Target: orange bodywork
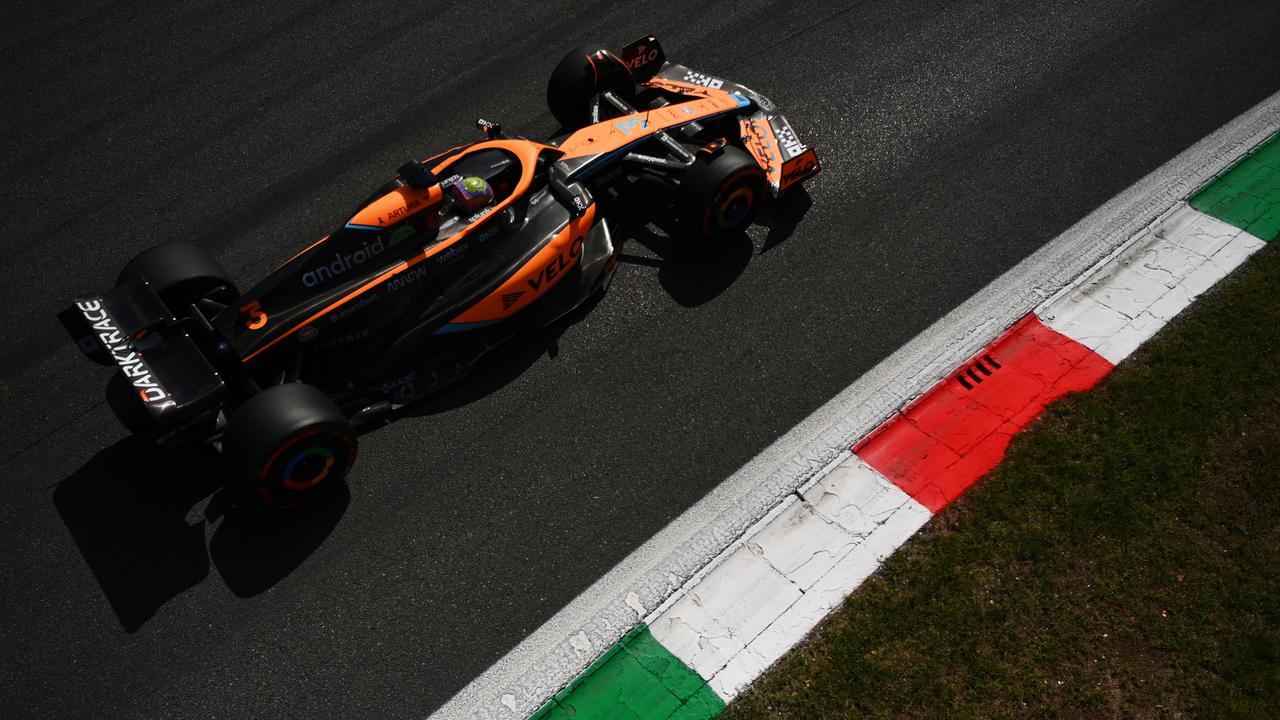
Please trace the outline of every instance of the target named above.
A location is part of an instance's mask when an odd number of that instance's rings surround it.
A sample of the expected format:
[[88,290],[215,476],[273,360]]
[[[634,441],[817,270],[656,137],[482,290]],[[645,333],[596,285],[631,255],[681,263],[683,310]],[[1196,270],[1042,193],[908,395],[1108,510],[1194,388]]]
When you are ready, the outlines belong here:
[[586,127],[570,135],[560,146],[566,159],[612,152],[662,130],[678,127],[712,115],[733,110],[739,106],[739,100],[734,96],[721,92],[687,102],[674,104],[651,110],[627,115]]
[[648,86],[693,97],[709,98],[728,95],[724,90],[710,88],[702,85],[655,76],[644,83]]
[[489,322],[504,319],[524,308],[557,284],[564,275],[569,270],[580,260],[585,238],[595,221],[596,206],[592,203],[583,215],[573,219],[544,247],[498,289],[454,319],[454,323]]
[[417,213],[438,208],[443,198],[443,189],[439,184],[426,189],[403,186],[395,189],[361,209],[349,220],[349,224],[373,227],[385,227],[402,221],[406,218]]
[[[400,187],[369,204],[352,217],[349,224],[383,227],[399,222],[412,215],[429,210],[433,211],[439,205],[443,192],[440,185],[427,189]],[[468,228],[446,240],[426,248],[421,254],[391,267],[362,284],[351,292],[319,310],[295,327],[300,328],[315,322],[373,288],[412,268],[455,245],[469,236],[472,228]],[[527,191],[533,179],[538,153],[550,147],[527,141],[491,140],[472,146],[473,151],[493,148],[506,150],[517,156],[522,164],[521,178],[511,193],[494,207],[490,214],[501,212]],[[244,362],[248,362],[295,334],[294,330],[281,335],[244,358]],[[431,170],[440,173],[453,155],[449,156]],[[594,218],[594,206],[589,213]]]
[[764,171],[770,184],[779,186],[782,176],[782,154],[768,120],[759,116],[739,118],[742,139],[746,148],[756,160]]

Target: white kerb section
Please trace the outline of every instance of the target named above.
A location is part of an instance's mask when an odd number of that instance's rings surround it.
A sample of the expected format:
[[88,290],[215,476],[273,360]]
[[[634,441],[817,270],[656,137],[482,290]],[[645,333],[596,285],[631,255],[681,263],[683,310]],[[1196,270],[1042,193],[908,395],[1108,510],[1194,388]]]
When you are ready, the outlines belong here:
[[646,619],[654,638],[704,678],[727,703],[811,631],[931,517],[930,512],[852,453],[799,491],[750,530]]
[[1050,328],[1083,344],[1117,365],[1197,298],[1266,244],[1255,236],[1180,202],[1088,273],[1043,304],[1035,312]]

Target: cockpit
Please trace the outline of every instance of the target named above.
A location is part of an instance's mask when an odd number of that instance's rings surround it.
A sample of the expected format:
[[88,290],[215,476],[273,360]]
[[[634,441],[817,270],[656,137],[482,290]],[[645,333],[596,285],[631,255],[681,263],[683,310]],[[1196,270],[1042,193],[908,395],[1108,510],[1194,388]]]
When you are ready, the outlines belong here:
[[[445,239],[460,232],[473,223],[487,216],[507,199],[516,188],[522,176],[521,160],[514,154],[501,148],[490,148],[465,155],[444,170],[441,183],[445,198],[439,211],[440,222],[438,240]],[[487,190],[487,195],[477,195],[483,192],[481,185]],[[483,203],[476,203],[473,198],[483,199]]]

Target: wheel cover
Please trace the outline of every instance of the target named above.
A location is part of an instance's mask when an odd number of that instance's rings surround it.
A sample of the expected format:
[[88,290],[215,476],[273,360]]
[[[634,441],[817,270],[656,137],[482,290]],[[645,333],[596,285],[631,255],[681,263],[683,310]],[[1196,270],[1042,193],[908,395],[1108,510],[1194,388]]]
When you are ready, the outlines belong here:
[[334,452],[324,445],[316,445],[302,450],[293,455],[286,466],[282,478],[282,483],[285,488],[292,490],[304,490],[312,487],[323,481],[331,472],[335,463]]
[[342,474],[354,462],[355,450],[353,438],[341,431],[318,429],[312,429],[292,437],[280,446],[263,465],[259,476],[258,491],[269,503],[277,503],[282,499],[276,496],[277,491],[302,493],[319,487],[327,480]]
[[717,214],[717,222],[720,228],[727,230],[735,228],[742,224],[748,216],[755,203],[755,194],[751,188],[743,186],[735,190],[720,204]]

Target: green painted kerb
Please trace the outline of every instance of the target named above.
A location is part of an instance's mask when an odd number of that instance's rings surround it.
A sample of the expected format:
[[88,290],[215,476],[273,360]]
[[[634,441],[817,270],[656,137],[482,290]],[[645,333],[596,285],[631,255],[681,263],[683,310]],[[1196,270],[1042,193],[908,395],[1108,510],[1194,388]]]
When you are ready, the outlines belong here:
[[1280,134],[1276,134],[1262,144],[1227,172],[1206,186],[1190,199],[1190,203],[1194,208],[1244,230],[1269,243],[1280,236]]
[[535,713],[530,720],[707,720],[716,716],[724,709],[724,703],[697,673],[687,666],[653,637],[646,626],[641,624],[629,632],[569,685]]

